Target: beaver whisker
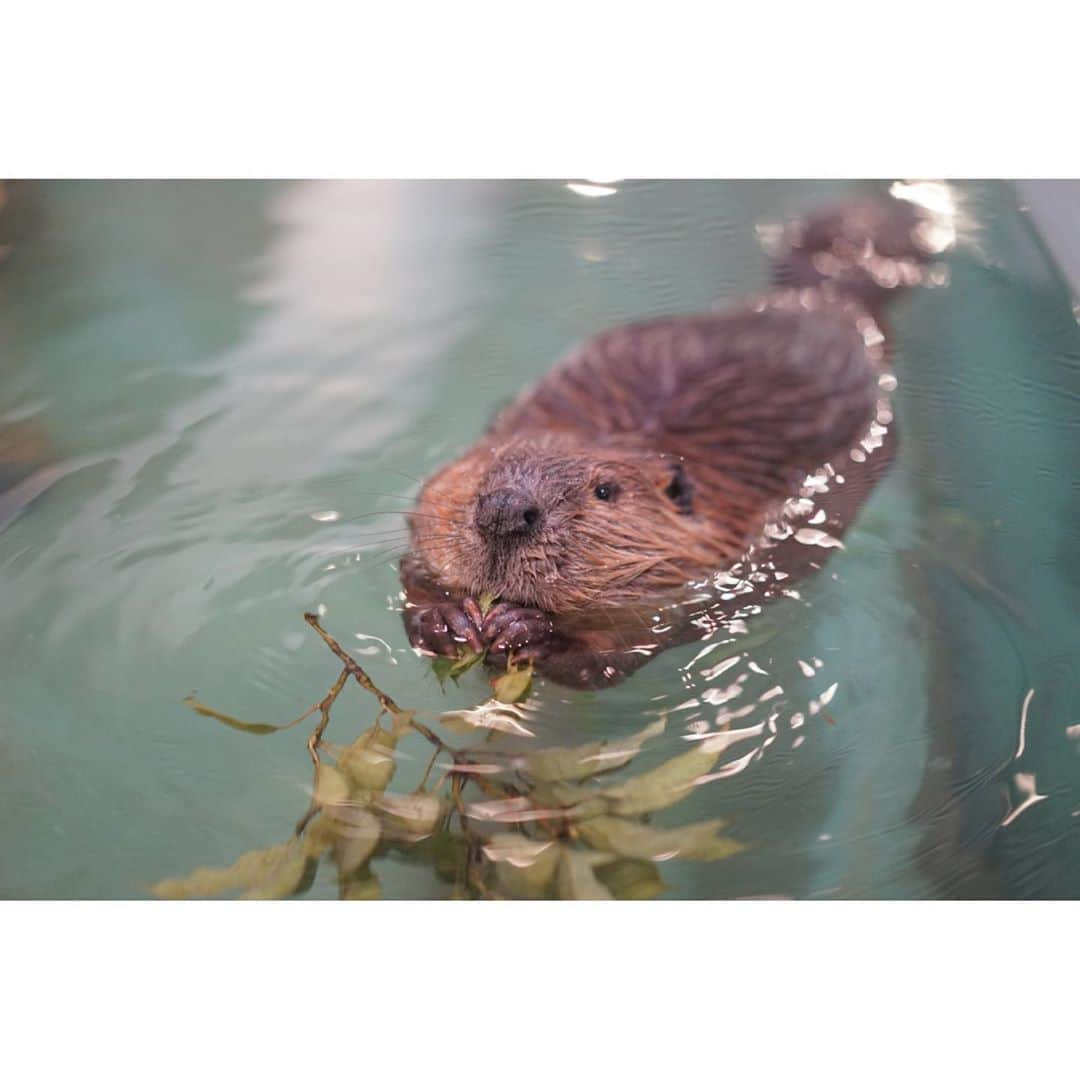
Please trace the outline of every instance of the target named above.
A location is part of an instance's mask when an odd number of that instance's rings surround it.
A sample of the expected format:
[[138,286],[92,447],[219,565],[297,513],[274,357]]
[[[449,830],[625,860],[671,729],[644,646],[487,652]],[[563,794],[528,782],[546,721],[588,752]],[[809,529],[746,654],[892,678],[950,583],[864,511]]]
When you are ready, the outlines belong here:
[[420,513],[410,509],[394,509],[390,510],[369,511],[350,515],[343,515],[338,518],[334,519],[334,523],[347,523],[373,517],[392,515],[401,515],[407,517],[423,517],[435,520],[445,520],[437,515]]

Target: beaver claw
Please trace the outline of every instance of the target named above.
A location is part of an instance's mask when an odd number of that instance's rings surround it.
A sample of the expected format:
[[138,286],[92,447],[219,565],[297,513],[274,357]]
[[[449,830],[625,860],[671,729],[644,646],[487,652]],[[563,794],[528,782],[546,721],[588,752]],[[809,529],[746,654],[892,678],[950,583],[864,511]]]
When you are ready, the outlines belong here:
[[516,606],[508,603],[500,603],[491,608],[484,618],[481,628],[481,635],[489,654],[513,654],[520,659],[533,659],[539,656],[554,636],[554,624],[548,615],[536,609]]
[[430,655],[457,657],[463,645],[477,653],[486,651],[490,658],[505,661],[511,654],[515,659],[528,660],[537,659],[545,653],[555,634],[554,625],[550,617],[540,610],[504,603],[497,604],[484,615],[475,599],[467,598],[459,603],[449,602],[406,608],[404,618],[407,635],[412,646]]
[[479,654],[484,648],[480,630],[483,618],[478,606],[473,600],[466,600],[462,604],[448,603],[406,608],[405,623],[407,635],[411,644],[427,653],[442,656],[457,657],[463,644]]

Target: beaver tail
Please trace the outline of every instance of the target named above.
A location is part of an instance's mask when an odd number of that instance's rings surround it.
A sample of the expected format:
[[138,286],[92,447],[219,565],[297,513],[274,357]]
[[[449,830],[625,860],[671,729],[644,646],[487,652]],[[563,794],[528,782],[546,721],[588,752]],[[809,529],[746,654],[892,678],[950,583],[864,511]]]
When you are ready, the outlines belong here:
[[949,223],[915,203],[889,196],[841,205],[797,221],[784,228],[774,246],[773,283],[779,287],[809,288],[829,285],[835,291],[852,297],[876,314],[901,291],[925,282],[932,261],[952,244],[953,233]]

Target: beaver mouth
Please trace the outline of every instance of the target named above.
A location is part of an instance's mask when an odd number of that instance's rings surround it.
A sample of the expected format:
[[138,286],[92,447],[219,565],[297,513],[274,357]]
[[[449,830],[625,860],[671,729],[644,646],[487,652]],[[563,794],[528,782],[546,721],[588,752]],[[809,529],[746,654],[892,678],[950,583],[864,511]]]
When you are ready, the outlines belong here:
[[501,601],[536,607],[545,608],[558,577],[548,560],[538,554],[539,545],[522,540],[514,543],[487,547],[483,565],[484,590]]

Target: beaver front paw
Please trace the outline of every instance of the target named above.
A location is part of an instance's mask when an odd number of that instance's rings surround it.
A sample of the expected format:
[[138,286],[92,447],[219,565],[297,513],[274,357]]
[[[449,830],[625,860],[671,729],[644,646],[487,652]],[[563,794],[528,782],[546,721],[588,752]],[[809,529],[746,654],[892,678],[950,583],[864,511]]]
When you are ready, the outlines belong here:
[[490,609],[484,619],[481,629],[481,636],[490,656],[505,658],[512,654],[516,659],[527,660],[536,659],[547,653],[555,637],[555,628],[550,616],[537,609],[522,607],[507,603],[499,603]]
[[470,598],[459,604],[450,602],[446,603],[405,608],[404,619],[407,635],[412,646],[430,654],[452,657],[457,657],[463,645],[478,653],[484,649],[481,633],[483,618],[478,605]]

